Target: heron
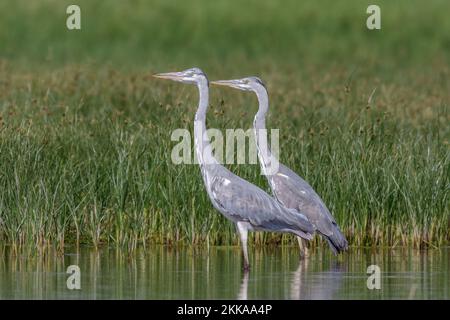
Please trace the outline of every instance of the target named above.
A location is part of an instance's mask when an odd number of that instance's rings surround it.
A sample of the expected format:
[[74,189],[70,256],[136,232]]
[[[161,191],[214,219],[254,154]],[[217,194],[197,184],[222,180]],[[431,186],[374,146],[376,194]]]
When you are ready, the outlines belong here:
[[[269,108],[269,101],[266,87],[261,79],[257,77],[248,77],[240,79],[212,81],[211,84],[226,86],[245,91],[250,91],[255,93],[258,99],[259,107],[254,119],[253,124],[259,161],[261,166],[261,170],[267,179],[273,194],[278,201],[284,206],[298,211],[305,215],[312,224],[317,232],[326,239],[335,255],[347,249],[348,243],[335,220],[326,206],[320,197],[309,184],[292,170],[286,166],[278,162],[278,170],[275,172],[269,172],[268,168],[269,164],[273,165],[273,161],[278,161],[272,154],[267,144],[266,119],[266,114]],[[308,255],[308,249],[302,238],[298,238],[298,240],[301,252],[306,256]]]
[[199,100],[194,123],[194,144],[201,173],[207,194],[214,208],[228,219],[235,223],[240,237],[244,262],[244,270],[248,271],[250,266],[249,262],[247,245],[248,231],[274,231],[295,234],[303,239],[310,240],[314,232],[313,226],[303,214],[298,211],[284,207],[274,198],[258,187],[234,174],[219,163],[213,154],[206,130],[206,115],[209,103],[209,82],[204,72],[198,68],[191,68],[184,71],[154,74],[158,78],[168,79],[188,84],[196,84],[199,94]]

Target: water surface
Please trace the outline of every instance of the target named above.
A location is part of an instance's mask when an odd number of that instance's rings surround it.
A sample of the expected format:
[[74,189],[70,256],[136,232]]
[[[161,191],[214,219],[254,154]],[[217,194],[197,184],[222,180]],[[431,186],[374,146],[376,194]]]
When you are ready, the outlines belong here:
[[[13,254],[8,247],[0,248],[0,299],[450,299],[450,283],[449,270],[450,248],[437,249],[422,251],[406,249],[367,250],[355,249],[340,257],[334,257],[327,249],[317,250],[308,258],[300,261],[297,247],[251,249],[252,268],[249,273],[244,273],[241,268],[240,247],[213,247],[209,249],[173,248],[155,246],[129,253],[124,250],[104,248],[99,250],[84,247],[78,250],[66,250],[65,254],[48,253],[43,255]],[[381,271],[381,290],[368,290],[367,285],[367,267],[373,264],[379,266]],[[80,269],[81,290],[69,290],[66,283],[69,276],[66,271],[70,265],[77,265]]]

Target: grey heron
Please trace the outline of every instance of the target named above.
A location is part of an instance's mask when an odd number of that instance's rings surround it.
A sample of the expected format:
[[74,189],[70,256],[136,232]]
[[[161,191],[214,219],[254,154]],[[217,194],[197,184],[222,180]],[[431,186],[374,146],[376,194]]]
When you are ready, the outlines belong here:
[[244,269],[249,270],[247,243],[248,231],[273,231],[291,233],[305,239],[311,239],[314,232],[313,226],[303,214],[295,210],[284,207],[274,198],[258,187],[239,177],[220,164],[213,155],[212,150],[206,130],[206,114],[209,102],[209,83],[205,74],[198,67],[179,72],[161,73],[154,75],[156,77],[196,85],[199,93],[199,101],[194,124],[194,140],[196,152],[205,188],[214,208],[232,222],[236,223],[241,242],[244,259]]
[[[271,153],[270,149],[267,145],[267,134],[266,130],[265,119],[269,106],[268,94],[264,83],[257,77],[247,77],[243,79],[211,81],[212,84],[227,86],[245,91],[251,91],[255,93],[259,103],[259,107],[254,119],[254,129],[259,162],[272,190],[274,196],[286,207],[297,210],[305,214],[316,230],[320,234],[327,240],[334,254],[340,253],[348,248],[348,243],[345,237],[340,230],[335,220],[319,196],[307,182],[290,169],[282,164],[278,162],[278,171],[269,174],[267,169],[268,165],[278,160]],[[303,246],[302,239],[298,238],[301,251]],[[305,245],[305,254],[307,254],[307,249]]]

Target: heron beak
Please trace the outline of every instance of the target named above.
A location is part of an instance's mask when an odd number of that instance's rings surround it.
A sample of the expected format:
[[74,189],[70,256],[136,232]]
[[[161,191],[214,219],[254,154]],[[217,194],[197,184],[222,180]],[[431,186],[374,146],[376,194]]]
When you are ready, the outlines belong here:
[[209,82],[214,85],[226,86],[234,88],[240,88],[239,85],[241,84],[239,80],[219,80],[215,81]]
[[176,80],[174,81],[179,81],[183,78],[183,74],[180,72],[170,72],[168,73],[162,73],[154,74],[153,77],[165,79]]

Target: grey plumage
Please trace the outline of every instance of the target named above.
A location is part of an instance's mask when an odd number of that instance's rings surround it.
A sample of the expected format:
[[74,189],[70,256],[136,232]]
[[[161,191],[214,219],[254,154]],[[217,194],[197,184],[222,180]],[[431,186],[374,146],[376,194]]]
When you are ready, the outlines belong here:
[[[248,77],[244,79],[212,81],[213,84],[223,85],[246,91],[253,91],[257,96],[259,104],[259,109],[255,116],[254,123],[255,135],[258,154],[262,170],[268,181],[274,195],[283,206],[302,212],[314,226],[317,232],[321,234],[329,243],[332,250],[335,254],[347,249],[348,245],[347,241],[338,226],[335,220],[319,196],[310,185],[293,171],[279,162],[275,157],[273,157],[267,144],[267,134],[265,130],[265,117],[269,107],[267,91],[263,82],[258,77]],[[269,173],[268,167],[273,165],[275,160],[279,169],[274,173]]]
[[294,208],[305,214],[318,232],[329,242],[330,246],[334,253],[338,253],[347,249],[348,244],[347,241],[341,232],[334,218],[319,196],[308,183],[289,168],[280,163],[279,170],[277,174],[266,176],[275,196],[283,205],[289,208]]
[[283,207],[273,198],[260,188],[237,176],[222,166],[218,165],[207,165],[205,170],[206,178],[206,189],[214,206],[225,216],[229,219],[235,222],[247,222],[252,230],[288,232],[298,235],[306,239],[312,239],[310,234],[314,232],[314,228],[304,215],[294,210]]

